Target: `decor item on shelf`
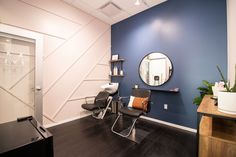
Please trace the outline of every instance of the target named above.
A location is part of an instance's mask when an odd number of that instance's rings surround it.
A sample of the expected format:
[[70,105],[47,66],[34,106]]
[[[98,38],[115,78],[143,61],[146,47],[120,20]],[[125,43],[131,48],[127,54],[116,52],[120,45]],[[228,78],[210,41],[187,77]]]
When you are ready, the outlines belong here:
[[123,70],[120,70],[120,75],[123,76],[124,75]]
[[117,66],[114,66],[113,71],[113,75],[118,75],[118,70]]
[[140,6],[141,4],[147,6],[149,6],[145,0],[136,0],[134,4],[136,6]]
[[203,97],[206,95],[211,95],[213,94],[212,87],[214,84],[209,82],[205,80],[203,80],[202,83],[203,85],[197,88],[199,90],[200,94],[200,96],[196,96],[193,100],[193,104],[196,104],[198,107],[202,101]]
[[119,57],[117,53],[116,55],[112,55],[111,61],[112,60],[118,60]]
[[116,76],[114,77],[122,77],[124,76],[123,65],[124,59],[120,58],[118,58],[118,55],[112,55],[112,59],[110,61],[110,65],[112,73],[110,73],[110,76],[112,77]]
[[171,92],[171,91],[174,92],[179,92],[179,88],[173,88],[168,90]]
[[236,114],[236,64],[235,67],[235,81],[233,86],[231,89],[229,83],[228,84],[220,68],[219,67],[218,65],[217,68],[223,81],[225,85],[226,91],[220,91],[218,94],[218,110],[225,113],[232,114]]

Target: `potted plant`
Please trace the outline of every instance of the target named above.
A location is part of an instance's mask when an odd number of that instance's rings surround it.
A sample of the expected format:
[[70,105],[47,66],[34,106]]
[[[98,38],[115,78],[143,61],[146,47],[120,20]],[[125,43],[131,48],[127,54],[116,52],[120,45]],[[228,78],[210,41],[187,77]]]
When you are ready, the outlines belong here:
[[222,72],[218,65],[217,68],[219,72],[221,77],[225,84],[226,91],[219,91],[218,96],[218,110],[225,113],[232,114],[236,114],[236,64],[235,66],[235,80],[234,85],[231,89],[230,87],[222,73]]
[[213,84],[205,80],[203,80],[202,83],[203,85],[197,88],[199,90],[200,94],[200,96],[196,96],[193,101],[193,104],[197,104],[195,105],[199,106],[202,100],[205,95],[209,95],[213,94],[212,88]]

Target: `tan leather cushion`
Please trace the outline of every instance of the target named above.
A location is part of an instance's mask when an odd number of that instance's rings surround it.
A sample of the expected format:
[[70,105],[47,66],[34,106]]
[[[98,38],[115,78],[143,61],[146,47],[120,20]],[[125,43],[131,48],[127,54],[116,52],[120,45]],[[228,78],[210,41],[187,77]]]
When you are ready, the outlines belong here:
[[133,102],[132,107],[136,109],[141,109],[145,111],[147,111],[148,99],[149,98],[135,97],[134,98]]

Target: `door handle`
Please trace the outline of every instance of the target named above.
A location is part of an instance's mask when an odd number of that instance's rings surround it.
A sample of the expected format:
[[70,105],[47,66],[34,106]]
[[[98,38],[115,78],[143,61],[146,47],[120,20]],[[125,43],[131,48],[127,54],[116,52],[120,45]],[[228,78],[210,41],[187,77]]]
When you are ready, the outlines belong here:
[[40,86],[36,86],[35,88],[37,91],[41,91],[41,87]]

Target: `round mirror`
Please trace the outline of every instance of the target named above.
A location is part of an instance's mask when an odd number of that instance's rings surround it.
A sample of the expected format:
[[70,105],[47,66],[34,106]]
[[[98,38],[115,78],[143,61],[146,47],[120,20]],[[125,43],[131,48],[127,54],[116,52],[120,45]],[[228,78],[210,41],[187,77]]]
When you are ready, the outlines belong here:
[[172,64],[169,58],[165,55],[161,53],[158,53],[154,52],[145,56],[142,60],[139,67],[139,74],[142,80],[147,84],[151,86],[159,86],[163,84],[169,80],[172,74],[172,68],[173,70]]

